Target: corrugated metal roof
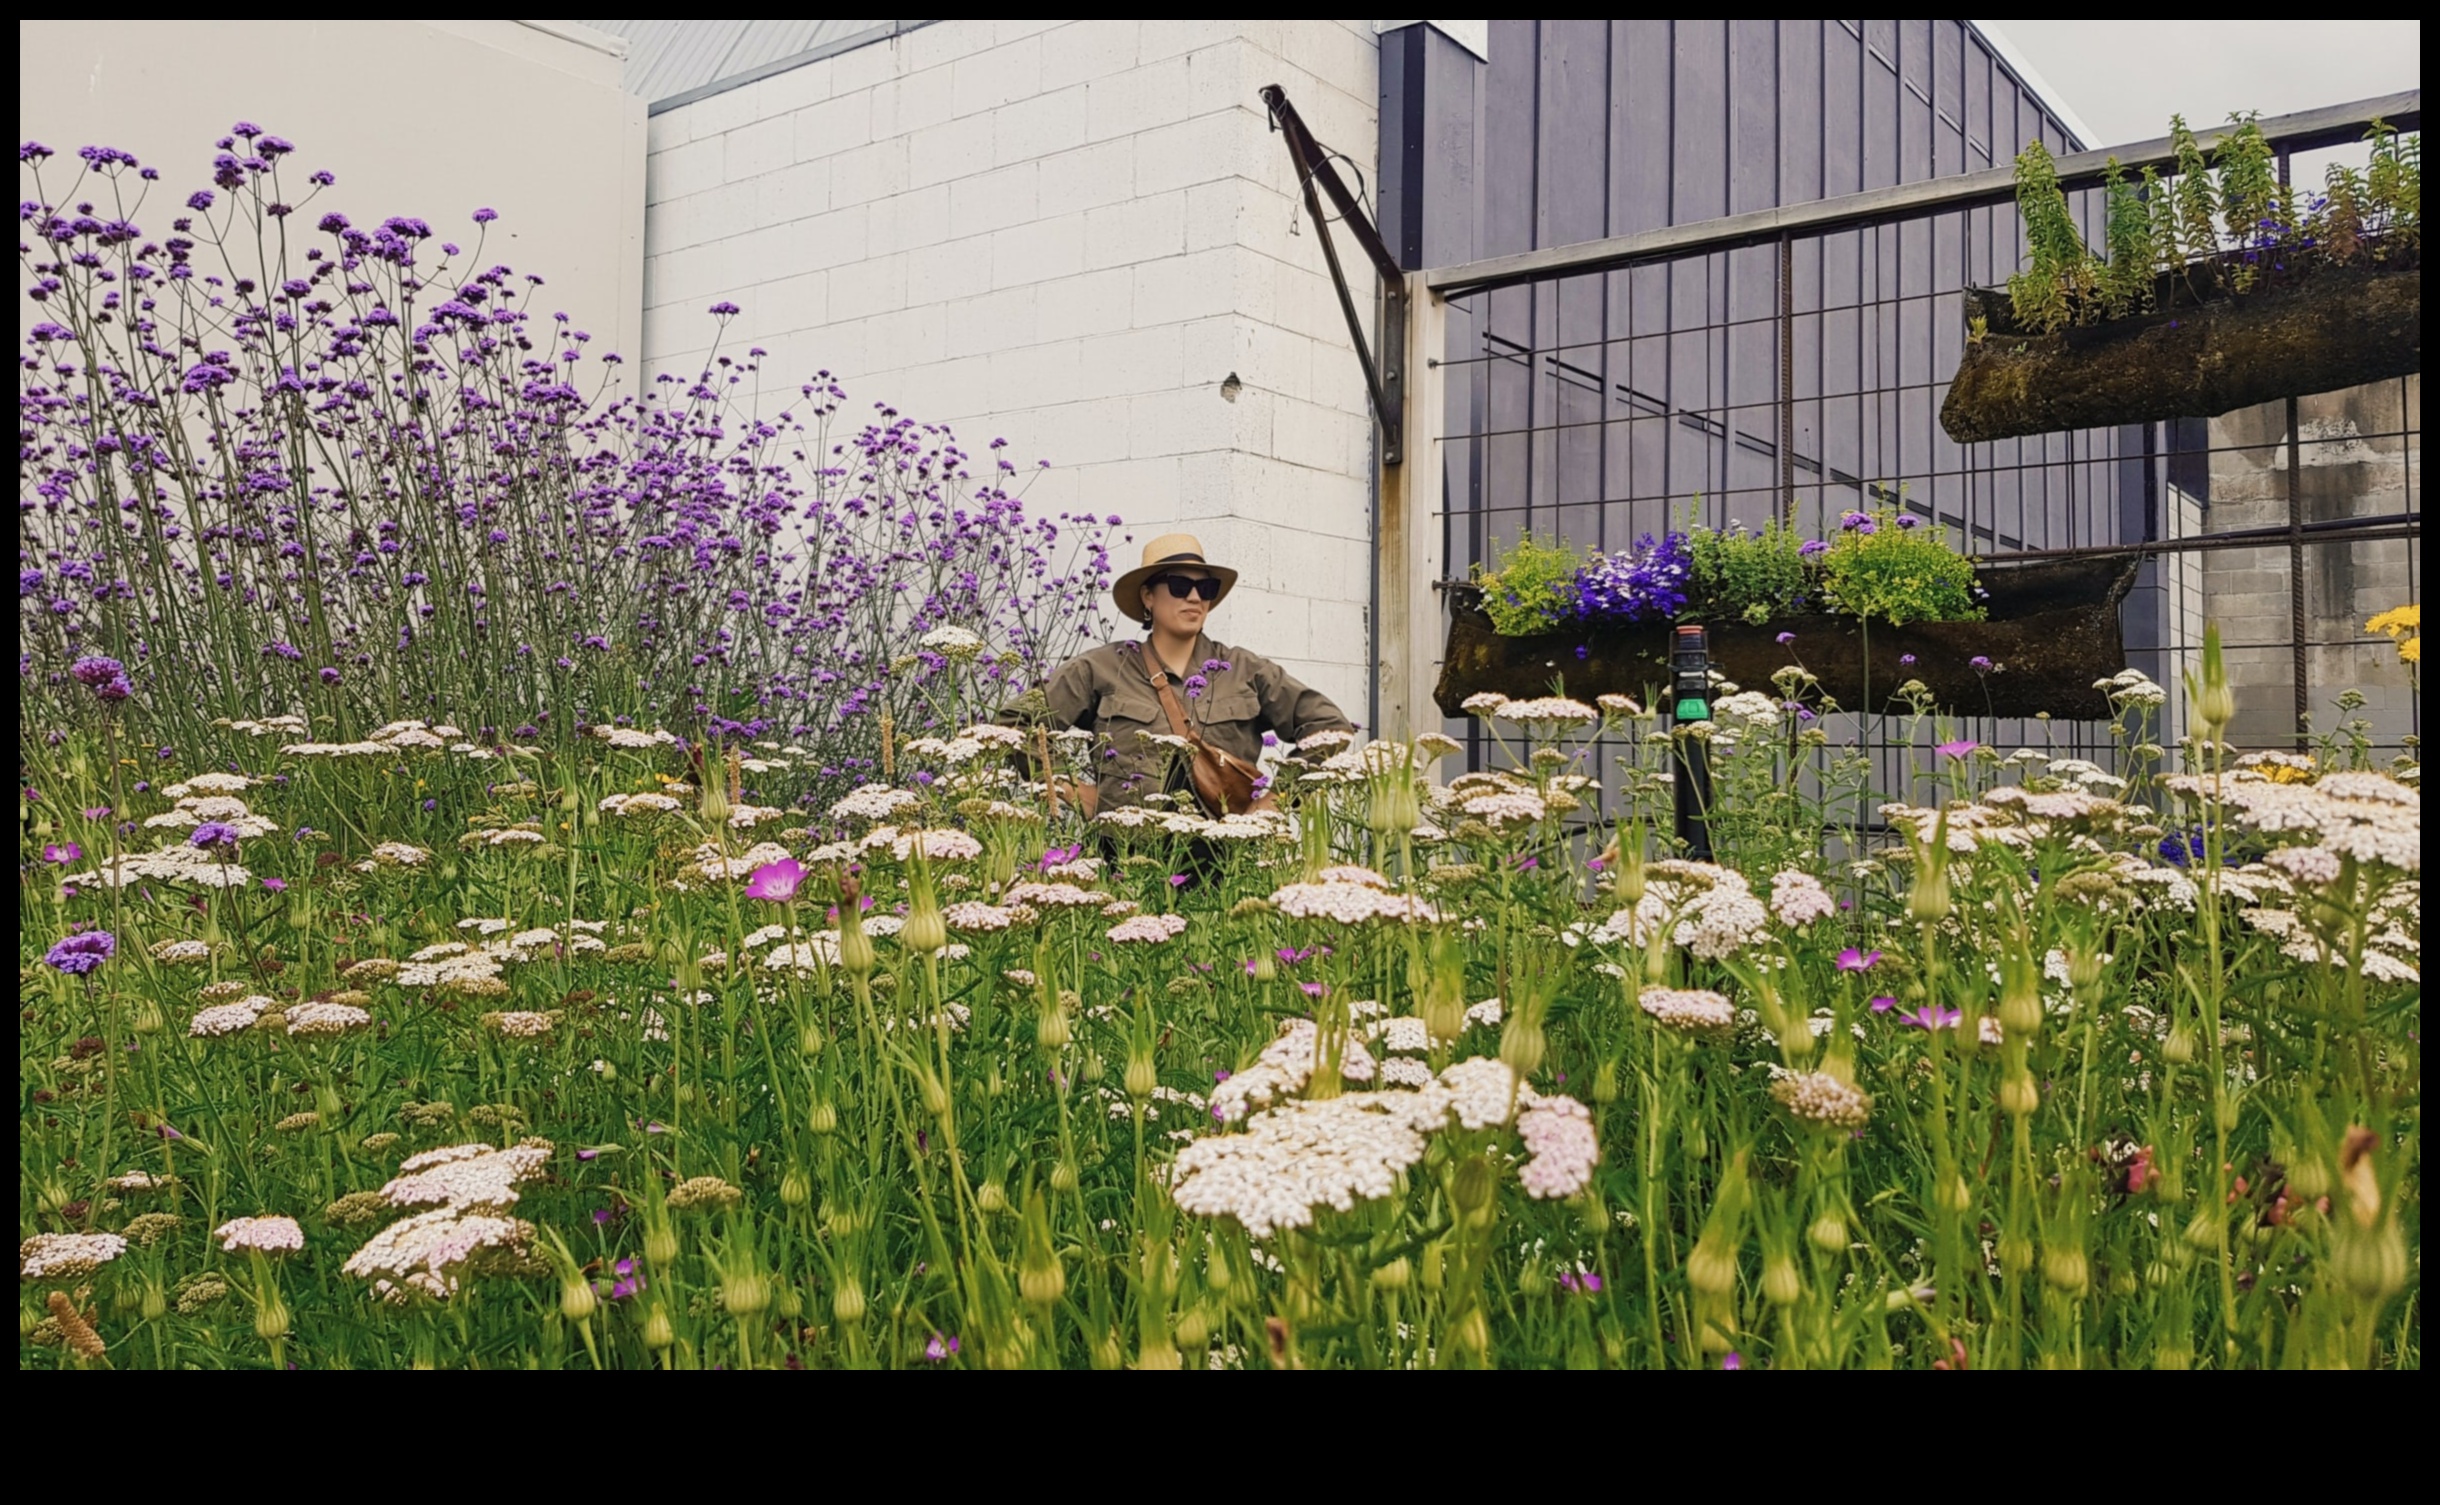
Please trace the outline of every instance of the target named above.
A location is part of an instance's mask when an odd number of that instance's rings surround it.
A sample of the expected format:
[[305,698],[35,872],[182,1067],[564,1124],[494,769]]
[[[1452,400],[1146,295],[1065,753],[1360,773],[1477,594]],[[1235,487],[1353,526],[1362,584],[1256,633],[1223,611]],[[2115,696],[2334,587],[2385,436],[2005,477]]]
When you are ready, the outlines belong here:
[[826,19],[642,19],[634,20],[585,20],[580,23],[622,37],[629,43],[623,86],[646,100],[655,112],[926,24],[916,20]]

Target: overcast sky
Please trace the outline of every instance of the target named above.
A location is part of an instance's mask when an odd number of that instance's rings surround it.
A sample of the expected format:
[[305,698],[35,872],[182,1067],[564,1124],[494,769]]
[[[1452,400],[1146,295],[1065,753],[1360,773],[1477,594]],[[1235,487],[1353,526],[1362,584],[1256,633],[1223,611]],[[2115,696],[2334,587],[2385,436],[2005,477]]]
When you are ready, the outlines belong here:
[[[2421,27],[2414,20],[2337,20],[2284,18],[2264,20],[2001,20],[1990,22],[2027,58],[2065,105],[2081,116],[2105,148],[2166,135],[2169,114],[2179,111],[2196,130],[2223,122],[2231,111],[2254,108],[2267,117],[2420,87]],[[2297,180],[2318,182],[2323,155],[2297,163]]]

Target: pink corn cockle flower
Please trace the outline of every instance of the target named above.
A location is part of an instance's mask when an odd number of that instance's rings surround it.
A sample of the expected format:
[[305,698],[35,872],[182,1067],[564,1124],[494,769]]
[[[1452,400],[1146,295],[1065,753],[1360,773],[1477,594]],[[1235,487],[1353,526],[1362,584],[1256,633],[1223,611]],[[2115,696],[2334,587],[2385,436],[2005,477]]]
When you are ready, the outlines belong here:
[[80,845],[74,842],[58,844],[46,844],[42,851],[42,858],[45,863],[54,864],[65,864],[81,860],[83,853]]
[[1895,997],[1888,995],[1877,995],[1869,1000],[1869,1008],[1876,1013],[1885,1013],[1894,1008],[1897,1002]]
[[959,1338],[953,1334],[945,1336],[935,1331],[926,1343],[922,1356],[927,1362],[940,1363],[958,1352],[960,1347]]
[[767,864],[754,871],[744,891],[747,897],[774,902],[784,902],[793,900],[805,875],[804,866],[792,858]]
[[1934,1004],[1928,1004],[1912,1012],[1899,1015],[1897,1022],[1930,1031],[1935,1029],[1956,1028],[1961,1021],[1961,1014],[1958,1010],[1946,1009]]
[[1871,969],[1881,958],[1883,953],[1877,949],[1866,952],[1850,946],[1843,950],[1836,959],[1837,970],[1849,972],[1861,972]]
[[1961,760],[1969,756],[1981,746],[1978,741],[1959,739],[1938,744],[1934,750],[1944,756]]

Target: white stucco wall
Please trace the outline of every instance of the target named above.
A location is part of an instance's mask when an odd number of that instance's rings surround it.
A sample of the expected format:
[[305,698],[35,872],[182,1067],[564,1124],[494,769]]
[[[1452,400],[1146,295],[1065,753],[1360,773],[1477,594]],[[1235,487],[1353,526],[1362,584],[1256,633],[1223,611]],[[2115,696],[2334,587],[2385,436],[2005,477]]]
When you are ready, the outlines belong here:
[[326,168],[338,181],[314,203],[360,221],[403,214],[425,219],[444,237],[472,244],[475,208],[499,210],[486,241],[486,258],[547,279],[536,306],[566,312],[604,348],[635,354],[641,344],[644,103],[620,89],[620,41],[559,22],[379,20],[132,20],[81,18],[20,21],[20,139],[40,140],[62,155],[46,178],[67,182],[76,148],[97,143],[128,151],[163,173],[154,200],[136,222],[158,232],[188,190],[209,186],[214,143],[242,118],[296,142],[295,179]]
[[[1310,224],[1291,234],[1295,181],[1255,91],[1281,83],[1320,139],[1369,169],[1377,155],[1377,49],[1369,21],[950,21],[779,74],[652,117],[647,181],[644,343],[650,369],[693,372],[714,330],[705,309],[723,298],[743,306],[730,340],[765,347],[768,389],[787,396],[818,368],[840,375],[859,414],[881,400],[920,420],[952,422],[971,450],[1004,436],[1022,465],[1051,460],[1027,496],[1040,507],[1123,515],[1137,539],[1182,527],[1244,575],[1213,631],[1286,663],[1362,719],[1366,702],[1371,436],[1361,376]],[[1351,271],[1370,277],[1361,256],[1341,241]],[[1244,385],[1233,402],[1220,389],[1233,372]]]

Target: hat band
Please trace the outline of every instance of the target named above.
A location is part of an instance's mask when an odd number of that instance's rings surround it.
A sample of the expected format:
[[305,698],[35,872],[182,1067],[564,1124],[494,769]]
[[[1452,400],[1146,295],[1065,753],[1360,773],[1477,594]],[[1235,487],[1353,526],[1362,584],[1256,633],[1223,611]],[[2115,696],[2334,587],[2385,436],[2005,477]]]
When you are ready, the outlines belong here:
[[1204,557],[1196,553],[1181,553],[1165,556],[1151,563],[1155,566],[1168,563],[1183,562],[1205,563]]

